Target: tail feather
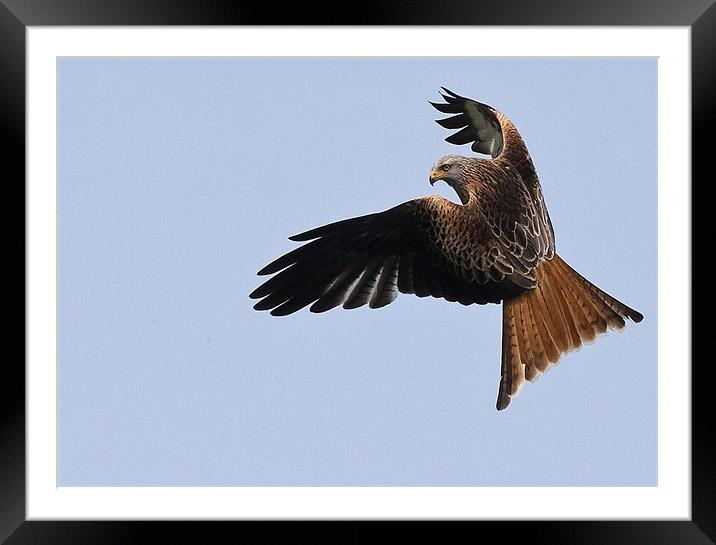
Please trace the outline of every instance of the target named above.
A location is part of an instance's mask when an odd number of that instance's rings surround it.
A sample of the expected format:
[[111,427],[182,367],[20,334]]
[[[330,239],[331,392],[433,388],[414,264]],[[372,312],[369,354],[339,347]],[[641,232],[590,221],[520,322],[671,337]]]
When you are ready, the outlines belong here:
[[[500,389],[499,398],[507,397],[509,399],[510,392],[505,390],[513,384],[520,384],[524,382],[525,376],[525,365],[522,363],[520,342],[523,337],[522,333],[518,327],[518,318],[516,315],[516,307],[511,306],[503,311],[503,329],[502,350],[503,354],[508,353],[512,355],[509,361],[503,360],[503,379],[500,384]],[[498,400],[498,409],[500,408]]]
[[600,330],[599,326],[596,322],[592,306],[587,306],[585,302],[584,293],[577,289],[570,283],[569,279],[563,278],[558,268],[556,267],[557,281],[564,284],[563,291],[568,302],[570,311],[575,324],[578,331],[580,340],[584,343],[590,343],[594,341]]
[[525,361],[525,365],[533,366],[532,373],[535,369],[546,368],[549,362],[549,359],[540,334],[534,315],[530,306],[525,305],[520,308],[527,336],[534,349],[533,353],[534,357],[533,361],[529,362]]
[[515,298],[503,301],[503,324],[502,369],[497,405],[498,411],[506,408],[525,382],[535,380],[551,366],[559,362],[562,354],[575,350],[611,329],[618,330],[625,328],[625,317],[639,323],[643,318],[642,314],[617,300],[590,282],[565,263],[559,256],[555,255],[553,259],[541,263],[536,270],[537,287]]
[[617,300],[590,282],[576,271],[560,258],[559,261],[562,268],[573,275],[581,283],[610,309],[619,315],[626,317],[638,324],[643,318],[642,314]]
[[582,344],[582,338],[573,316],[567,296],[562,289],[557,288],[550,282],[547,284],[548,288],[552,293],[560,310],[563,321],[567,329],[568,335],[569,346],[568,350],[575,350],[580,348]]
[[550,282],[543,282],[537,284],[538,295],[548,312],[544,313],[545,323],[558,351],[557,358],[562,353],[571,349],[571,338],[569,328],[566,323],[560,306],[557,301]]
[[534,380],[535,376],[539,374],[536,368],[535,362],[537,358],[535,354],[534,339],[532,339],[530,333],[533,329],[529,326],[528,317],[525,315],[529,308],[520,306],[510,306],[510,311],[514,313],[517,319],[518,348],[520,352],[521,365],[524,365],[524,374],[526,379],[530,381]]
[[533,297],[531,301],[530,309],[535,326],[536,326],[539,339],[544,347],[547,358],[547,366],[539,369],[542,371],[552,362],[560,358],[560,352],[553,338],[557,336],[554,327],[551,323],[551,314],[542,296],[541,292],[538,288],[534,290]]
[[554,263],[551,268],[551,273],[550,277],[555,276],[553,280],[561,286],[562,292],[567,300],[571,314],[578,331],[581,341],[585,343],[590,343],[594,341],[597,335],[605,330],[606,326],[606,322],[599,322],[591,299],[585,291],[581,289],[579,284],[561,267],[561,263]]

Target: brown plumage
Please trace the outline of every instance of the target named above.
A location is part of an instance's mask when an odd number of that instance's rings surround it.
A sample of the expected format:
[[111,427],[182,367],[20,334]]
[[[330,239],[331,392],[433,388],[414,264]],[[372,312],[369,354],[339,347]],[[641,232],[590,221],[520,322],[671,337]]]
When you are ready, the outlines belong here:
[[497,407],[503,410],[525,382],[534,380],[563,355],[611,329],[623,329],[626,317],[638,323],[642,315],[605,293],[572,269],[555,252],[554,234],[535,169],[524,142],[511,120],[495,109],[444,89],[444,103],[431,103],[438,110],[453,116],[436,121],[443,127],[460,130],[445,139],[452,144],[470,144],[473,151],[491,155],[491,159],[446,155],[434,164],[429,182],[444,180],[458,193],[462,206],[436,195],[412,200],[385,211],[331,223],[291,237],[292,241],[307,242],[262,268],[258,275],[274,275],[249,295],[259,300],[253,307],[278,316],[288,315],[310,305],[311,312],[323,312],[340,305],[349,309],[367,305],[375,309],[393,302],[398,292],[442,298],[465,305],[503,302],[502,368]]

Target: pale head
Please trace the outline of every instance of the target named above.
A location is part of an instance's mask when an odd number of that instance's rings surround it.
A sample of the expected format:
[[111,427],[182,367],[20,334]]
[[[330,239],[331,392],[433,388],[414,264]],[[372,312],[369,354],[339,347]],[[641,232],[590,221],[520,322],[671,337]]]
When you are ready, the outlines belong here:
[[442,157],[436,161],[431,170],[429,180],[432,186],[439,180],[443,180],[454,189],[463,204],[467,204],[469,197],[469,193],[468,189],[469,183],[469,177],[468,172],[469,164],[475,159],[453,154]]
[[442,157],[436,161],[432,167],[429,179],[432,186],[437,180],[444,180],[451,185],[451,181],[456,182],[462,181],[466,175],[465,167],[470,159],[463,156],[450,154]]

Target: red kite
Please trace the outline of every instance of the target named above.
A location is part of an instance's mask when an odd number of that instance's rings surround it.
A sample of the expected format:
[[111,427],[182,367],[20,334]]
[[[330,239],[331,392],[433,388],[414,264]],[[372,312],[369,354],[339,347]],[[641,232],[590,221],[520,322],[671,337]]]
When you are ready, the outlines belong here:
[[644,317],[589,282],[556,254],[553,228],[547,211],[537,173],[522,137],[508,117],[493,108],[442,88],[444,103],[430,103],[441,112],[455,115],[436,121],[446,129],[461,129],[445,139],[454,145],[471,144],[472,151],[490,155],[490,159],[449,155],[440,158],[431,169],[430,184],[442,179],[456,191],[462,205],[435,195],[409,201],[385,211],[328,224],[290,237],[290,241],[307,242],[260,269],[258,275],[274,275],[249,295],[257,301],[255,310],[270,310],[275,317],[291,314],[309,305],[312,312],[323,312],[340,305],[349,310],[365,305],[375,309],[391,303],[399,292],[440,298],[465,305],[495,303],[503,304],[502,364],[497,409],[505,409],[526,380],[532,381],[564,355],[610,329],[623,329],[626,317],[638,323]]

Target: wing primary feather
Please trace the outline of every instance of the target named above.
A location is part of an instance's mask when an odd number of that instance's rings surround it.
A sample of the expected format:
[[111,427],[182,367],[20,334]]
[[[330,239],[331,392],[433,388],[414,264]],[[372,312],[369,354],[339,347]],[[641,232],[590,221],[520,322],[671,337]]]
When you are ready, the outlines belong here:
[[350,265],[339,274],[332,284],[318,300],[310,307],[310,311],[316,313],[324,312],[342,304],[345,300],[349,292],[362,273],[365,263],[365,259],[355,259]]
[[458,103],[454,104],[450,103],[439,103],[429,102],[432,106],[442,113],[451,114],[457,114],[462,113],[462,105]]
[[379,256],[372,258],[367,265],[360,278],[352,288],[343,305],[343,309],[352,309],[360,307],[367,303],[372,294],[382,263],[382,258]]
[[262,284],[249,294],[250,299],[258,299],[266,296],[287,283],[287,278],[294,274],[300,274],[299,269],[304,269],[306,268],[305,264],[296,263],[283,270],[278,274],[272,277]]
[[443,86],[441,86],[441,89],[446,93],[450,95],[455,98],[462,100],[469,100],[473,102],[472,99],[469,99],[460,95],[450,90]]
[[372,218],[378,216],[376,213],[338,221],[314,228],[292,236],[288,237],[291,241],[300,242],[318,238],[319,237],[332,235],[340,231],[345,231],[345,227],[350,227],[352,232],[358,228],[367,226]]
[[308,284],[301,286],[293,292],[292,297],[280,305],[271,310],[270,314],[274,316],[285,316],[293,313],[303,308],[318,299],[327,282],[331,280],[336,273],[335,269],[326,271]]
[[395,282],[397,279],[397,268],[398,264],[396,256],[391,255],[386,257],[383,262],[381,272],[378,278],[375,289],[369,303],[369,308],[379,308],[388,304],[394,300],[396,295],[394,290]]
[[291,286],[282,286],[259,301],[253,306],[254,310],[263,311],[271,309],[283,303],[292,297]]
[[317,255],[319,248],[325,247],[325,243],[319,240],[317,240],[301,246],[281,256],[265,266],[257,272],[257,275],[262,276],[276,273],[277,272],[302,259],[310,258],[312,254]]
[[452,144],[460,145],[475,141],[478,136],[476,129],[470,126],[464,128],[456,133],[449,136],[445,138],[446,141]]
[[412,268],[412,258],[411,254],[401,254],[399,264],[398,288],[401,293],[409,294],[413,294],[415,290],[413,285]]
[[453,116],[447,118],[436,120],[437,123],[444,128],[449,129],[458,129],[466,126],[469,122],[464,114],[461,114]]
[[319,260],[318,258],[311,261],[302,261],[294,264],[282,270],[254,290],[249,296],[254,299],[263,297],[285,285],[304,283],[306,278],[313,278],[315,274],[320,274],[321,270],[325,269],[336,257],[335,252],[330,252],[321,255]]

